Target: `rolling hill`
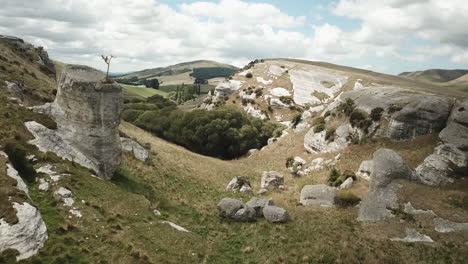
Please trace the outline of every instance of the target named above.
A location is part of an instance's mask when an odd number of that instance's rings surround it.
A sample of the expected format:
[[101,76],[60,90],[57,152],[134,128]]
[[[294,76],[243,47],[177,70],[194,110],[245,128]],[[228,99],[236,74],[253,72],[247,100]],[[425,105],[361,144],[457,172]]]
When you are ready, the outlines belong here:
[[173,65],[166,67],[161,67],[139,71],[126,75],[121,76],[116,80],[131,79],[136,77],[138,80],[145,79],[152,79],[157,78],[162,85],[172,85],[189,84],[193,84],[196,77],[209,80],[210,83],[217,84],[220,80],[216,79],[220,77],[227,77],[236,72],[238,68],[234,66],[207,60],[197,60],[199,61],[186,62]]
[[410,72],[404,72],[398,75],[404,77],[410,79],[432,84],[438,86],[449,88],[456,89],[466,92],[468,92],[468,70],[459,69],[453,70],[432,69],[430,70]]

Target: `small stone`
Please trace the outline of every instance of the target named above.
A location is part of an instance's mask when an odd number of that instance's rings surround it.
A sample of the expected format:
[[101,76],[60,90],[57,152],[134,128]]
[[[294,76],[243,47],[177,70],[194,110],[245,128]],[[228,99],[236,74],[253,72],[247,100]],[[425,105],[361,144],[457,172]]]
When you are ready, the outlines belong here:
[[289,221],[289,216],[288,212],[284,209],[276,206],[265,206],[263,210],[263,214],[265,218],[268,222],[275,223],[285,223]]
[[38,189],[41,191],[48,191],[49,187],[49,183],[44,180],[45,179],[40,178],[39,181],[40,185],[39,183]]
[[160,211],[156,209],[153,210],[154,215],[159,216],[161,216],[162,215]]
[[259,195],[263,195],[267,193],[269,191],[266,189],[261,189],[256,193]]
[[342,184],[341,184],[339,188],[342,189],[348,189],[352,187],[354,181],[352,177],[347,178]]

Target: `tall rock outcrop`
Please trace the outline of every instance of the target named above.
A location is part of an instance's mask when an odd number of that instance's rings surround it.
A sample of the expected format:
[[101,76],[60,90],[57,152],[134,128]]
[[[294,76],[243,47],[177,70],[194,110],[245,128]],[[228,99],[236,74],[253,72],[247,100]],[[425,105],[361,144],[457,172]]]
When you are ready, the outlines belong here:
[[118,131],[123,104],[122,88],[118,84],[102,82],[106,79],[103,73],[90,67],[78,65],[67,65],[61,76],[55,101],[51,104],[33,108],[34,111],[48,114],[57,122],[57,131],[51,131],[34,122],[28,122],[26,125],[36,139],[30,142],[39,147],[43,151],[52,151],[59,154],[61,149],[69,149],[65,158],[79,163],[84,166],[94,170],[101,178],[110,179],[120,163],[121,157],[121,144]]

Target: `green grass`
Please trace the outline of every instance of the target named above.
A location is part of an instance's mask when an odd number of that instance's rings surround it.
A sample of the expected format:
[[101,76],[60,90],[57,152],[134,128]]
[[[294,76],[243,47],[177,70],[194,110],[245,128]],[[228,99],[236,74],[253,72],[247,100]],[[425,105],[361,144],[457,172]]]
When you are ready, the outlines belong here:
[[152,96],[157,94],[163,96],[163,97],[167,97],[167,93],[161,90],[157,90],[152,88],[146,88],[129,85],[123,84],[121,84],[124,89],[123,91],[124,93],[124,98],[129,99],[135,98],[144,99]]

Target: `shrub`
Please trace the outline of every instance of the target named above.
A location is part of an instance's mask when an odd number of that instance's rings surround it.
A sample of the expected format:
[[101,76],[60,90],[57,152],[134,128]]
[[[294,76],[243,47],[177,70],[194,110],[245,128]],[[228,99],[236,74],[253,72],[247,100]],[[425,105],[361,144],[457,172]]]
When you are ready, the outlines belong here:
[[350,116],[352,112],[353,112],[355,108],[355,104],[353,100],[351,98],[347,98],[345,102],[342,102],[338,105],[337,110],[344,113],[348,116]]
[[324,115],[325,118],[331,115],[331,112],[330,111],[326,111]]
[[137,120],[140,116],[140,115],[144,113],[144,110],[128,109],[126,110],[124,110],[122,114],[122,118],[124,121],[132,123],[133,122]]
[[302,113],[297,113],[293,116],[292,121],[292,125],[294,129],[301,121],[302,119]]
[[293,166],[294,162],[294,158],[292,157],[288,157],[286,161],[286,168],[289,168]]
[[325,119],[322,117],[319,117],[315,118],[312,122],[312,124],[313,126],[321,124],[325,124]]
[[392,104],[391,104],[388,109],[388,113],[391,114],[392,114],[398,111],[402,110],[402,107],[398,105]]
[[328,181],[330,184],[335,182],[340,176],[341,175],[340,171],[336,168],[335,167],[331,169],[329,174]]
[[261,88],[257,88],[255,91],[256,97],[259,97],[263,95],[263,92]]
[[343,174],[343,175],[345,179],[345,180],[349,178],[353,178],[351,179],[356,180],[356,176],[354,172],[350,170],[345,170]]
[[282,103],[283,101],[283,103],[288,105],[294,102],[293,101],[293,100],[291,96],[282,96],[279,98]]
[[325,140],[334,141],[334,137],[336,129],[334,128],[328,128],[327,130],[326,128]]
[[249,72],[246,74],[246,78],[252,78],[253,76],[254,75],[250,72]]
[[18,172],[22,179],[29,183],[34,183],[37,174],[35,170],[26,157],[27,153],[26,149],[16,141],[11,141],[6,144],[4,150],[6,154],[7,154],[12,165]]
[[334,199],[334,203],[338,206],[343,207],[347,207],[356,206],[361,200],[361,199],[351,192],[346,190],[340,190]]
[[318,126],[317,124],[314,128],[314,133],[319,133],[323,131],[324,129],[325,131],[325,125],[323,124],[319,124]]
[[360,122],[361,122],[367,118],[367,113],[364,112],[364,111],[357,109],[355,109],[351,114],[349,118],[349,120],[352,126],[354,127],[358,126]]
[[372,109],[371,114],[370,116],[373,121],[379,121],[381,118],[384,111],[384,109],[380,107],[379,107]]

